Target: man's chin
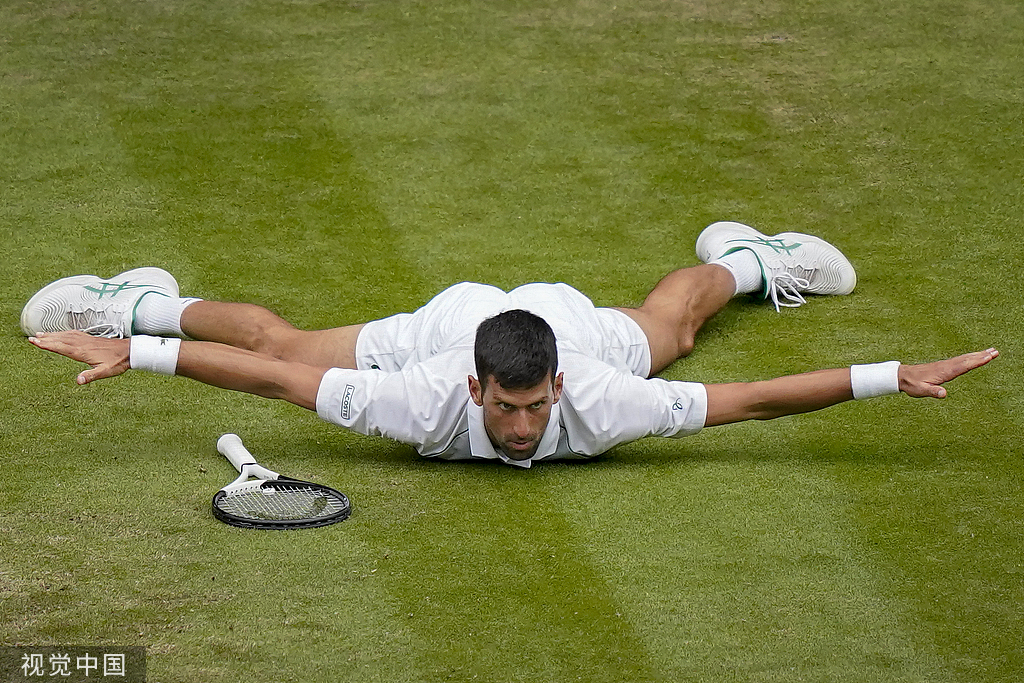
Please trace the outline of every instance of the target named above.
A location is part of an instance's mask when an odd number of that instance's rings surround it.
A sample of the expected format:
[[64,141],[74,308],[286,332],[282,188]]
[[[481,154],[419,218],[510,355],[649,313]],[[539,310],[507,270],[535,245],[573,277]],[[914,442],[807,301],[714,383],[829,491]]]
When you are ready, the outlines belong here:
[[539,444],[536,442],[532,442],[529,448],[522,450],[514,448],[509,444],[501,444],[500,448],[502,451],[509,459],[522,461],[531,459],[535,454]]

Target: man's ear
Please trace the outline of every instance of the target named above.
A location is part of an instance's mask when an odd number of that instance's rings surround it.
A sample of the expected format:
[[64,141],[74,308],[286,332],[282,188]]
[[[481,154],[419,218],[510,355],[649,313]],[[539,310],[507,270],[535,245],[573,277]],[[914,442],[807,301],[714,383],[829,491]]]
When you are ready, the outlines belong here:
[[483,392],[481,384],[474,376],[468,376],[468,381],[469,391],[472,399],[476,405],[481,406],[483,405]]
[[560,398],[563,388],[563,377],[564,373],[558,373],[555,378],[553,382],[553,403],[557,403]]

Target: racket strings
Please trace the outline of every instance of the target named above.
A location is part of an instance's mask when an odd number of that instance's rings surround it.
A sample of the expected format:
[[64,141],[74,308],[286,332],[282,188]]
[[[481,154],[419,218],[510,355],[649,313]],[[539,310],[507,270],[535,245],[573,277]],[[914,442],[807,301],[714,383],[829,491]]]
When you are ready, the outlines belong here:
[[217,502],[217,506],[226,513],[242,518],[257,520],[305,520],[332,516],[345,510],[346,502],[315,488],[306,486],[305,487],[273,488],[267,487],[229,496],[221,497]]

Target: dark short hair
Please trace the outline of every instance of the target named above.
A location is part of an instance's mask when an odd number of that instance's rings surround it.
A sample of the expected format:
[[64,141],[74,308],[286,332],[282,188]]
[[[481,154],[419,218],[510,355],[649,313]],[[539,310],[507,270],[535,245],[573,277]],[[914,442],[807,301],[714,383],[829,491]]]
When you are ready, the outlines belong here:
[[475,362],[478,379],[484,389],[489,377],[493,377],[504,389],[523,389],[535,386],[549,374],[551,378],[555,377],[558,362],[555,336],[551,328],[543,318],[522,309],[513,309],[484,320],[477,329],[475,341]]

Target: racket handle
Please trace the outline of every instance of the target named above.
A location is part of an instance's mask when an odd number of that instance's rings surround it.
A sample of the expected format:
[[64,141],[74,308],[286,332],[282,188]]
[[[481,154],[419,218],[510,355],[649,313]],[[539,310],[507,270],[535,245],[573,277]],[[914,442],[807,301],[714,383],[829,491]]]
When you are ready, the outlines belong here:
[[220,453],[225,456],[240,473],[244,465],[255,464],[256,460],[252,454],[245,448],[239,436],[233,433],[228,433],[221,436],[217,442],[217,448]]

